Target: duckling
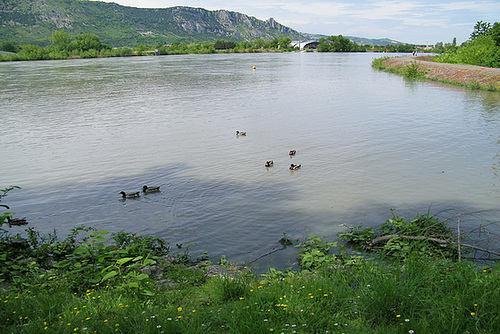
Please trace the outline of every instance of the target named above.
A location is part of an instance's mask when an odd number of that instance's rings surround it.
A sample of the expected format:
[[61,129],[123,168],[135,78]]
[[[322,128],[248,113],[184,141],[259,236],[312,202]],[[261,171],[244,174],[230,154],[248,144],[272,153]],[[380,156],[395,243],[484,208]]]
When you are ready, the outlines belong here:
[[124,193],[126,192],[122,191],[118,194],[121,194],[123,198],[123,199],[132,198],[138,198],[140,196],[138,192]]
[[290,164],[290,165],[289,169],[292,170],[296,170],[301,168],[301,165]]
[[246,136],[246,132],[236,131],[236,135],[239,136]]
[[144,193],[148,193],[159,192],[160,190],[160,186],[153,187],[149,187],[146,185],[144,186],[143,186],[142,190]]
[[294,156],[296,154],[296,150],[290,150],[289,153],[290,156]]
[[267,161],[265,164],[265,167],[272,167],[274,163],[273,160],[269,160],[271,161]]

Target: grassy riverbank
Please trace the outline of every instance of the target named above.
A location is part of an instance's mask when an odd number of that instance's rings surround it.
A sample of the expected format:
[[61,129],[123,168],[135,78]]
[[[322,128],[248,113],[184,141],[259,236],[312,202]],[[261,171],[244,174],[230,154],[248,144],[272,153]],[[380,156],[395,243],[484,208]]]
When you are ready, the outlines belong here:
[[374,68],[402,75],[408,78],[419,79],[424,79],[451,84],[465,87],[469,89],[475,89],[500,92],[500,69],[496,68],[487,68],[478,66],[440,63],[432,61],[432,57],[387,57],[373,60],[372,65]]
[[258,275],[244,267],[234,267],[222,260],[215,263],[190,255],[190,248],[181,246],[171,249],[167,242],[158,238],[121,233],[110,235],[106,232],[80,228],[60,242],[53,236],[41,236],[31,228],[26,239],[4,234],[0,241],[1,252],[0,333],[69,333],[81,332],[104,333],[313,333],[497,333],[500,328],[500,268],[496,266],[479,266],[466,260],[457,247],[452,230],[446,224],[429,215],[418,216],[409,220],[395,215],[378,229],[354,227],[339,235],[344,241],[364,247],[362,253],[353,252],[340,243],[326,241],[317,235],[298,243],[284,237],[279,241],[284,245],[296,244],[300,270],[277,271],[271,268],[265,275]]
[[441,261],[413,254],[402,264],[384,264],[363,260],[355,266],[319,271],[313,274],[304,272],[285,275],[272,274],[264,283],[252,275],[242,275],[235,278],[203,278],[202,269],[187,269],[174,286],[154,289],[153,295],[147,296],[130,289],[121,289],[103,284],[96,284],[85,291],[73,292],[67,288],[49,289],[39,286],[31,286],[2,293],[0,299],[0,330],[5,333],[58,333],[81,332],[112,333],[301,333],[497,333],[500,328],[500,282],[498,269],[480,269],[472,265]]

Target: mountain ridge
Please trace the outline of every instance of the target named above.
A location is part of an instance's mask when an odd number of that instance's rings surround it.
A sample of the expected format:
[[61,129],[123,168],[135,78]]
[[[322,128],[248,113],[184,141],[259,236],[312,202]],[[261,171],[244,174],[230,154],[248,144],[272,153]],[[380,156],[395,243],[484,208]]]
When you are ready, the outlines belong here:
[[[163,8],[138,8],[100,1],[80,0],[3,0],[0,4],[0,39],[14,41],[20,44],[35,44],[43,46],[49,45],[52,33],[57,30],[63,30],[73,35],[88,33],[98,35],[101,41],[114,47],[121,46],[132,46],[140,44],[166,44],[212,42],[219,39],[237,42],[260,39],[269,40],[287,37],[293,40],[309,39],[319,35],[302,33],[281,24],[271,18],[264,21],[242,13],[222,9],[216,10],[183,6]],[[353,41],[360,40],[364,44],[371,39],[350,37]],[[388,39],[379,39],[388,41],[387,43],[399,43]]]
[[80,0],[4,0],[0,7],[0,39],[14,40],[20,43],[44,45],[50,44],[50,35],[57,30],[63,30],[71,34],[91,33],[99,36],[102,42],[115,46],[124,46],[142,43],[206,42],[222,39],[236,41],[261,39],[269,40],[285,37],[293,39],[301,39],[307,36],[279,23],[272,18],[263,21],[241,13],[222,10],[210,11],[206,9],[182,6],[150,9],[129,7],[107,2]]

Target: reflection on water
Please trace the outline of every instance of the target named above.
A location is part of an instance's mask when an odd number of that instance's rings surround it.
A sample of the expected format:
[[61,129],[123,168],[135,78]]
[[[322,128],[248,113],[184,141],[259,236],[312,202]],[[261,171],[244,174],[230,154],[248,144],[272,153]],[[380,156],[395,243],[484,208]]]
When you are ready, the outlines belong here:
[[[206,251],[215,258],[225,253],[230,260],[251,260],[277,246],[283,232],[292,238],[302,238],[315,232],[332,239],[342,229],[341,224],[375,225],[390,217],[391,207],[405,215],[428,211],[448,213],[498,208],[499,192],[498,184],[500,105],[498,93],[471,92],[455,87],[426,82],[408,82],[398,76],[370,69],[374,54],[337,54],[293,53],[289,54],[202,55],[14,63],[0,63],[0,73],[6,84],[0,87],[2,129],[0,133],[3,161],[0,185],[18,184],[22,189],[11,193],[5,200],[41,232],[51,232],[55,227],[61,236],[75,225],[90,225],[111,231],[126,231],[163,236],[173,244],[195,242],[199,251]],[[120,191],[138,191],[145,185],[161,185],[161,193],[142,195],[138,200],[121,200]],[[271,259],[281,264],[294,260],[294,249],[288,249]],[[290,163],[302,164],[302,169],[293,172],[288,169]],[[235,130],[247,131],[247,137],[236,137]],[[267,160],[275,160],[272,168],[263,167]],[[296,148],[297,154],[290,159],[288,151]]]

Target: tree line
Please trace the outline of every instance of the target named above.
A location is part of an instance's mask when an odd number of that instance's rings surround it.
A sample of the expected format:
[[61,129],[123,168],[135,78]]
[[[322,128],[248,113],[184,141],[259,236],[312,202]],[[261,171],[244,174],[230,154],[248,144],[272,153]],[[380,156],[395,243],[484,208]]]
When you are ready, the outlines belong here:
[[[73,37],[65,31],[55,31],[50,38],[51,45],[43,47],[36,45],[19,45],[11,41],[0,41],[0,51],[6,51],[0,57],[0,61],[37,60],[106,57],[135,56],[147,55],[196,54],[225,53],[281,52],[296,51],[299,49],[291,45],[291,39],[287,37],[265,40],[261,38],[251,41],[238,42],[223,40],[217,40],[213,42],[195,43],[180,43],[161,45],[148,45],[140,44],[134,47],[127,47],[113,48],[101,42],[99,36],[87,32]],[[408,44],[375,47],[368,45],[359,45],[340,35],[320,39],[317,51],[322,52],[362,52],[369,51],[410,52],[416,47]]]
[[460,46],[456,46],[456,38],[451,44],[439,45],[441,56],[437,57],[436,61],[447,63],[465,64],[483,66],[496,68],[500,68],[500,23],[496,22],[492,24],[488,22],[478,21],[474,27],[469,39]]
[[[213,42],[195,43],[179,43],[163,45],[148,45],[140,44],[134,47],[127,47],[113,48],[101,42],[99,36],[87,32],[73,37],[64,31],[55,31],[50,38],[51,45],[44,47],[36,45],[19,45],[11,41],[0,41],[0,51],[6,51],[0,54],[0,61],[35,60],[83,58],[133,56],[152,55],[231,53],[277,52],[295,51],[299,49],[291,46],[291,39],[286,37],[267,41],[261,38],[251,41],[238,42],[223,40],[217,40]],[[438,61],[453,63],[471,64],[492,67],[500,67],[500,23],[496,22],[494,24],[478,21],[468,41],[459,46],[454,38],[452,43],[438,43],[432,48],[425,48],[411,44],[395,44],[380,46],[360,45],[341,35],[318,39],[317,52],[412,52],[416,50],[439,53]]]

